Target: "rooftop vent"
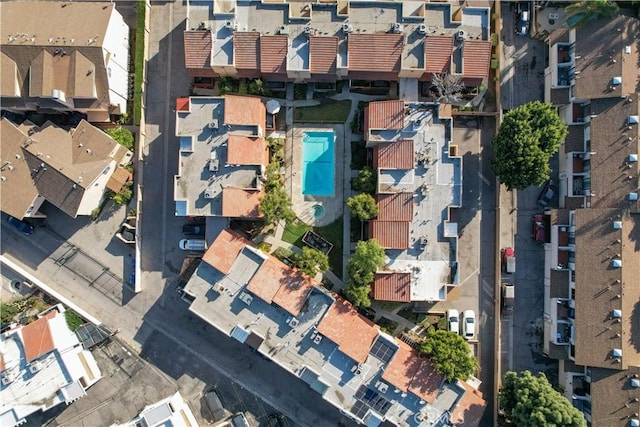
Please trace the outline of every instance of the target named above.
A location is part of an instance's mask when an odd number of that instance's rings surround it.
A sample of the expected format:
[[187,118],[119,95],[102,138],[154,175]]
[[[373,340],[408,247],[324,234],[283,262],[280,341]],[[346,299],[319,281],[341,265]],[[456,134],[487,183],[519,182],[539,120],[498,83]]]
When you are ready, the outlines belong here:
[[290,34],[290,30],[288,26],[284,25],[283,25],[278,28],[278,34],[283,35],[288,35]]
[[226,22],[225,20],[224,27],[227,29],[233,31],[237,30],[237,23],[232,20],[227,20]]
[[613,228],[616,229],[621,229],[622,227],[622,222],[620,221],[614,221],[613,224]]
[[393,33],[402,33],[404,29],[403,25],[400,23],[395,23],[393,24],[392,25],[392,29],[391,29]]
[[617,76],[612,78],[612,84],[615,85],[620,85],[622,82],[622,77]]
[[342,26],[342,31],[346,34],[353,32],[354,29],[352,25],[347,23],[344,23]]
[[622,357],[622,350],[620,349],[614,348],[612,351],[612,355],[617,358]]
[[638,124],[639,122],[639,116],[637,115],[630,115],[632,116],[628,116],[627,120],[627,124]]
[[305,26],[304,29],[304,34],[308,36],[314,35],[313,34],[313,28],[310,26]]
[[614,309],[612,312],[612,317],[615,318],[621,318],[621,310],[617,309]]
[[617,268],[621,268],[622,266],[622,260],[618,259],[614,259],[612,262],[612,267]]
[[458,30],[456,34],[456,39],[460,40],[464,40],[466,37],[466,32],[463,30]]
[[638,160],[638,154],[630,154],[628,158],[628,161],[631,162],[637,162]]
[[418,28],[418,30],[419,34],[424,35],[427,33],[427,28],[426,24],[420,24]]
[[636,378],[632,378],[634,379],[631,379],[631,386],[634,388],[640,388],[640,380]]

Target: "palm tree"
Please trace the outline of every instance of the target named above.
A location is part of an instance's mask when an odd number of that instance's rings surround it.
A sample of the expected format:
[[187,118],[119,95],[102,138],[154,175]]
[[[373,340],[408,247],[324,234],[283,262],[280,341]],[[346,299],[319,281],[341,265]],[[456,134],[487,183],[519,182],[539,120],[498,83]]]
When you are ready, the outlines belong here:
[[587,22],[597,20],[603,18],[611,18],[618,10],[618,5],[608,0],[586,0],[573,3],[563,9],[568,15],[566,22],[571,27],[576,28],[585,25]]

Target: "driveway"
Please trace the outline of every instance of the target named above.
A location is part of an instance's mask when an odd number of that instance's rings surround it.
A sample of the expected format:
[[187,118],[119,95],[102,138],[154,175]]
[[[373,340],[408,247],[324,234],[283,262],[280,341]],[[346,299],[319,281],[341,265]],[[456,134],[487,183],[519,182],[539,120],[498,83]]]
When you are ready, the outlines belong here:
[[546,46],[541,40],[535,39],[527,35],[519,35],[515,33],[516,18],[515,9],[516,2],[502,3],[502,48],[500,61],[501,75],[501,98],[503,110],[509,110],[535,100],[544,100],[544,70],[547,60]]

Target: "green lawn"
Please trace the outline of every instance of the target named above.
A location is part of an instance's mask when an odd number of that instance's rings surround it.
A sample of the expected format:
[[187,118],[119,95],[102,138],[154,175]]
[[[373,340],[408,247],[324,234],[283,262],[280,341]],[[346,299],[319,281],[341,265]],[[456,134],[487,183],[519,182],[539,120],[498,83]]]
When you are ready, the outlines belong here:
[[[313,230],[334,245],[329,255],[329,262],[331,271],[339,277],[342,277],[342,271],[343,267],[342,262],[342,247],[343,249],[342,239],[343,227],[342,216],[332,223],[323,227],[313,228]],[[297,220],[295,223],[287,223],[282,236],[282,240],[301,248],[304,246],[302,238],[307,231],[312,229],[312,227]]]
[[326,102],[316,106],[296,108],[294,112],[294,122],[317,123],[345,123],[348,117],[351,107],[351,100],[334,101],[327,98]]
[[134,69],[135,76],[134,81],[134,124],[139,126],[141,117],[142,101],[143,70],[144,68],[144,44],[145,28],[144,28],[146,9],[146,5],[144,1],[138,1],[136,5],[136,30],[135,34]]

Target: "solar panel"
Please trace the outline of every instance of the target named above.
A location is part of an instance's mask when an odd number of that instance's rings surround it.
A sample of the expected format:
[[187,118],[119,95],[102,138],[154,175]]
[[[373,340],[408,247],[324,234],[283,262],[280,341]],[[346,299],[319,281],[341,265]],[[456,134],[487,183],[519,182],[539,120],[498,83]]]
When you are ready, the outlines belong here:
[[379,336],[370,351],[370,354],[378,359],[384,363],[388,363],[391,359],[397,348],[392,347],[384,340]]
[[368,388],[365,384],[358,389],[355,396],[357,400],[380,414],[385,415],[391,406],[391,403],[387,399],[380,395],[375,390]]

